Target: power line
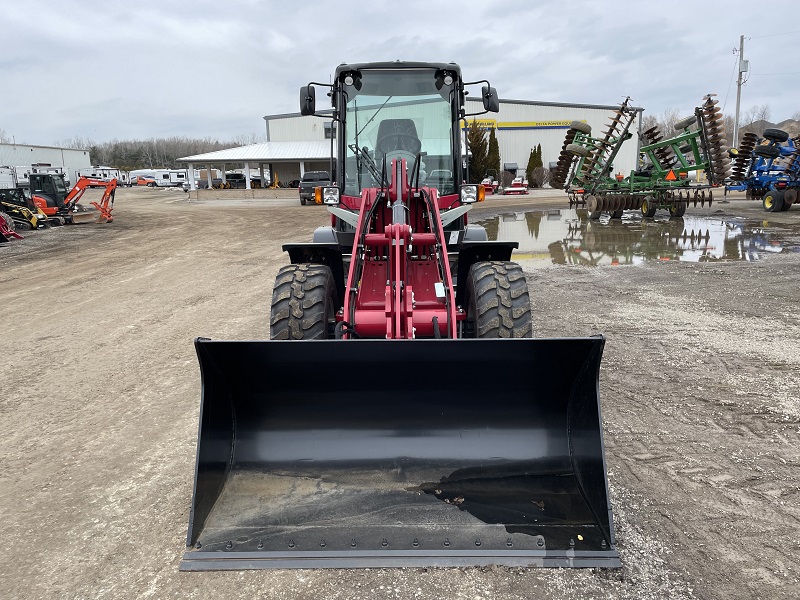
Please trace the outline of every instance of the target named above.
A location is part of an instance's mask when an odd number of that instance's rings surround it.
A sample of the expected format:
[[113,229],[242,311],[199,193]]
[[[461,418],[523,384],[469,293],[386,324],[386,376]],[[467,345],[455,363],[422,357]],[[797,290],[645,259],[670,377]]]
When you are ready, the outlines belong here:
[[800,71],[796,72],[792,72],[776,73],[751,73],[750,76],[770,76],[789,75],[800,74]]
[[736,73],[736,69],[739,63],[739,58],[735,57],[733,69],[728,88],[727,89],[725,100],[722,108],[724,113],[727,102],[732,84]]
[[751,36],[747,39],[758,39],[765,38],[782,36],[787,35],[791,35],[800,33],[800,31],[789,31],[791,32],[786,32],[774,34],[765,35],[757,36]]

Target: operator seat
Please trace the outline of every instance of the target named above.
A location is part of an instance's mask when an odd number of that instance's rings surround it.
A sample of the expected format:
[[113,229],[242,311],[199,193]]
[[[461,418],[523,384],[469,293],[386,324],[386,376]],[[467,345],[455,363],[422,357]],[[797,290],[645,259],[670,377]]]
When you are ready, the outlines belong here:
[[414,121],[410,119],[385,119],[379,123],[375,149],[375,162],[380,170],[385,156],[389,168],[392,159],[406,159],[408,167],[410,168],[421,148],[422,143],[418,137]]

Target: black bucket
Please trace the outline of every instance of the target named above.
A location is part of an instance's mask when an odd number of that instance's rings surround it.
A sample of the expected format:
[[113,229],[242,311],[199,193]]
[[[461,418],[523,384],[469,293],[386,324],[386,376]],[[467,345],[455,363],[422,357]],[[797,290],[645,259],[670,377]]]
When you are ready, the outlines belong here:
[[196,341],[202,376],[202,396],[193,503],[182,570],[285,568],[484,565],[578,567],[620,567],[607,488],[597,382],[604,341],[602,337],[561,339],[375,340],[323,341]]

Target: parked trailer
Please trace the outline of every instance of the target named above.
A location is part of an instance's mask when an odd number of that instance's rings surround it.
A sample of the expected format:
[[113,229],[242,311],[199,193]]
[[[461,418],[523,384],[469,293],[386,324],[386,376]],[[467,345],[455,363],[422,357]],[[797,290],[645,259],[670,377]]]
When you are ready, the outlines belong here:
[[105,166],[93,166],[91,167],[76,170],[76,180],[82,177],[98,181],[108,182],[112,180],[116,180],[118,185],[124,184],[127,185],[128,177],[127,172],[123,177],[123,172],[116,168]]
[[12,189],[18,187],[16,175],[14,167],[8,167],[4,166],[0,168],[0,189]]
[[185,181],[187,181],[187,169],[166,169],[164,170],[156,170],[153,173],[157,187],[181,187]]

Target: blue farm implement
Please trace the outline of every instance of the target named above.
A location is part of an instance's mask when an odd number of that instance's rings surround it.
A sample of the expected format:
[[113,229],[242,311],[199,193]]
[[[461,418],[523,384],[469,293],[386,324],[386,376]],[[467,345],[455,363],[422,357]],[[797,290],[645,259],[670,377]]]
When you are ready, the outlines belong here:
[[764,129],[762,140],[754,133],[745,133],[738,148],[734,153],[732,175],[727,190],[734,191],[745,191],[748,199],[761,199],[764,210],[768,212],[786,211],[797,201],[800,184],[800,137],[791,139],[786,131],[772,128]]
[[[729,172],[730,166],[721,111],[712,95],[708,95],[692,115],[675,123],[676,135],[666,140],[656,126],[641,133],[645,145],[640,149],[640,168],[625,176],[621,174],[612,176],[613,164],[622,144],[634,135],[631,131],[636,112],[626,99],[613,115],[602,137],[592,137],[590,127],[585,123],[573,122],[567,134],[558,163],[553,172],[553,185],[567,190],[571,205],[586,205],[590,218],[596,219],[605,211],[613,218],[620,218],[625,210],[640,210],[643,216],[652,217],[661,208],[668,210],[671,216],[681,217],[689,204],[710,205],[713,200],[712,188],[723,184]],[[701,171],[705,173],[705,181],[701,182],[696,174]]]

